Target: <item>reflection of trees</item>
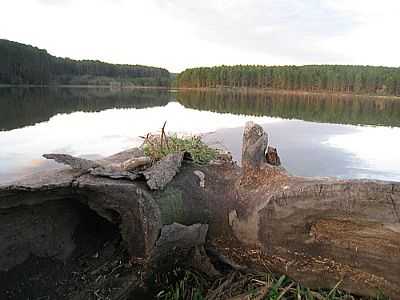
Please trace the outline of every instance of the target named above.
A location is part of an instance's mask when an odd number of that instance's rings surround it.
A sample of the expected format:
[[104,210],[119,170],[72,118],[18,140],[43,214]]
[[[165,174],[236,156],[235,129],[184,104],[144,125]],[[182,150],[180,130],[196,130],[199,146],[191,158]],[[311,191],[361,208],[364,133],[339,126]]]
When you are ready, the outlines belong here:
[[[400,101],[374,98],[367,99],[360,97],[340,97],[332,95],[312,95],[272,94],[257,92],[251,93],[220,91],[180,91],[176,95],[178,101],[185,106],[196,109],[225,113],[300,119],[310,121],[334,123],[396,126],[400,126]],[[49,120],[53,116],[60,113],[70,113],[78,111],[95,112],[113,108],[142,108],[167,105],[171,95],[167,90],[118,90],[91,88],[0,88],[0,130],[9,130],[22,127]]]
[[300,119],[308,121],[331,123],[373,125],[400,126],[400,100],[395,100],[374,98],[356,97],[343,97],[332,95],[323,95],[309,94],[305,95],[287,94],[274,94],[263,92],[248,92],[250,93],[230,91],[187,91],[180,91],[177,96],[178,101],[184,106],[196,109],[218,112],[259,116],[268,116],[292,119]]
[[141,108],[166,105],[169,99],[167,90],[118,90],[91,88],[0,88],[0,130],[9,130],[22,127],[49,120],[53,116],[60,113],[70,113],[78,111],[91,112],[95,112],[113,108]]

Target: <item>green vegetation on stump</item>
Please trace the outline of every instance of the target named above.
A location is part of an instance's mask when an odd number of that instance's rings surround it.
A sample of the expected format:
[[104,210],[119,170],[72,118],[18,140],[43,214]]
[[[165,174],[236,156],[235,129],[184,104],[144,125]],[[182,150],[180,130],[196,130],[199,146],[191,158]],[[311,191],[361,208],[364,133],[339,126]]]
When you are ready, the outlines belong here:
[[185,152],[190,154],[190,156],[194,163],[201,165],[206,164],[217,157],[217,150],[211,148],[203,142],[199,136],[179,137],[176,134],[168,136],[167,137],[163,132],[160,137],[147,137],[144,143],[144,149],[145,155],[150,157],[153,161],[157,161],[171,153],[181,152]]

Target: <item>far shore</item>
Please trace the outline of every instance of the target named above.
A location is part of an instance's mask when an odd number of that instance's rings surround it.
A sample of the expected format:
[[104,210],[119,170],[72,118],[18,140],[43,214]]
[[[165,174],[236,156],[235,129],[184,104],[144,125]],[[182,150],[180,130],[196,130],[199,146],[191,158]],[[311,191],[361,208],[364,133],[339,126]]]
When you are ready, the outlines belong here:
[[67,85],[57,84],[51,85],[53,84],[45,85],[35,85],[23,84],[19,85],[7,84],[0,84],[0,88],[10,87],[19,88],[98,88],[119,89],[167,89],[165,90],[171,89],[170,87],[156,86],[140,86],[128,85],[124,86],[116,85]]
[[201,88],[177,87],[155,86],[114,85],[56,85],[33,85],[25,84],[21,85],[5,84],[0,84],[0,88],[5,88],[9,87],[18,88],[93,88],[93,89],[97,88],[118,89],[147,89],[152,90],[157,89],[161,90],[186,91],[202,91],[207,92],[207,91],[230,92],[253,93],[283,94],[286,95],[330,95],[340,97],[363,97],[383,99],[399,99],[400,96],[392,95],[361,94],[353,93],[349,93],[326,91],[313,91],[291,90],[264,88],[231,87]]
[[366,94],[348,93],[344,93],[328,91],[313,91],[291,90],[278,89],[262,88],[257,88],[235,87],[236,88],[228,87],[220,87],[216,88],[174,88],[172,89],[181,90],[206,91],[218,91],[225,92],[227,91],[232,92],[255,93],[283,94],[290,95],[290,94],[295,95],[330,95],[340,97],[366,97],[371,98],[392,99],[396,99],[400,98],[400,96],[392,95],[386,95]]

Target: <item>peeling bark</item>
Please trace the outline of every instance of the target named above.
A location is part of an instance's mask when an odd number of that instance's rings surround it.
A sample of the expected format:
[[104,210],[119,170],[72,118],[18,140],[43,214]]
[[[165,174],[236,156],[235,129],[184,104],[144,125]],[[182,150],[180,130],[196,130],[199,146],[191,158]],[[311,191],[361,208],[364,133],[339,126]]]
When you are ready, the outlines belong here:
[[87,171],[90,169],[95,168],[100,166],[101,165],[95,162],[94,161],[76,157],[66,154],[44,154],[43,157],[47,159],[51,159],[56,161],[56,162],[68,165],[74,169],[78,169],[83,171]]
[[147,181],[148,186],[153,190],[157,190],[162,189],[171,181],[178,172],[181,165],[183,159],[184,153],[174,153],[166,155],[166,157],[157,162],[150,168],[144,171],[143,173]]

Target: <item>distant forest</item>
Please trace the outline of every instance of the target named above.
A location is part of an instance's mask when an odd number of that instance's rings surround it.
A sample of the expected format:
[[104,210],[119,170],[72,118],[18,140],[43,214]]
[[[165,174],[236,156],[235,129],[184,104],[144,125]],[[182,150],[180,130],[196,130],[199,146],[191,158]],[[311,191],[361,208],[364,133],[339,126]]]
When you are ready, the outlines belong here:
[[315,92],[351,93],[377,95],[400,96],[400,68],[364,66],[338,65],[275,66],[245,65],[207,67],[187,69],[176,76],[165,69],[138,65],[119,65],[90,60],[75,60],[52,56],[45,50],[19,43],[0,39],[0,84],[53,85],[102,85],[135,86],[158,86],[165,87],[170,86],[172,81],[179,88],[249,88],[272,89]]
[[20,84],[39,85],[58,84],[97,85],[108,84],[151,86],[168,86],[170,83],[170,75],[167,69],[150,67],[138,65],[119,65],[106,63],[98,61],[86,60],[79,61],[66,58],[61,58],[50,55],[46,50],[15,42],[0,39],[0,84]]
[[308,91],[324,91],[344,93],[358,93],[378,95],[391,95],[400,96],[400,68],[344,65],[317,65],[295,66],[276,66],[238,65],[236,66],[225,66],[194,68],[186,70],[178,75],[176,81],[177,86],[183,88],[211,88],[220,87],[239,88],[243,87],[248,88],[280,89],[285,90]]

